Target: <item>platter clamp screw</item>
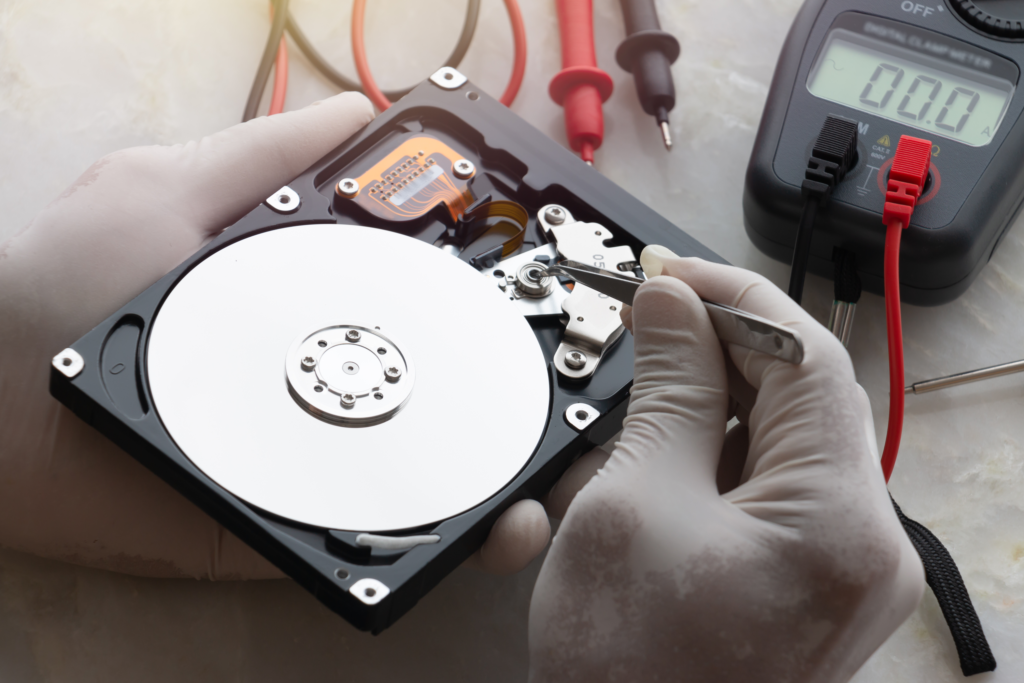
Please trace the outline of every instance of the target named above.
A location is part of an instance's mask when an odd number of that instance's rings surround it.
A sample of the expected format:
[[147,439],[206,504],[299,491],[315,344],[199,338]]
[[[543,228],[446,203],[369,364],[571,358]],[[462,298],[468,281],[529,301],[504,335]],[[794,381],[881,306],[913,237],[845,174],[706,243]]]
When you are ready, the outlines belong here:
[[341,196],[347,198],[354,198],[359,193],[360,187],[357,181],[351,178],[344,178],[337,183],[337,193]]
[[550,294],[554,285],[554,278],[547,274],[542,264],[535,262],[530,262],[521,267],[516,276],[508,276],[508,283],[517,286],[518,290],[527,297],[540,298]]
[[385,374],[386,380],[391,383],[397,382],[400,378],[402,374],[401,369],[396,366],[391,366],[385,369]]
[[346,339],[351,342],[356,342],[360,340],[361,336],[360,332],[356,330],[349,330],[346,334]]
[[341,395],[341,405],[346,408],[350,408],[354,406],[356,401],[356,395],[349,393],[345,393]]
[[463,158],[456,161],[453,165],[453,170],[456,177],[462,179],[467,179],[475,172],[475,165],[468,160]]
[[301,363],[303,370],[308,372],[313,370],[316,365],[316,361],[313,357],[309,356],[302,357]]
[[585,354],[577,350],[568,350],[565,355],[565,362],[568,367],[575,370],[583,369],[587,363],[587,359]]
[[544,218],[549,223],[556,225],[560,225],[565,221],[566,213],[560,206],[549,206],[545,212]]

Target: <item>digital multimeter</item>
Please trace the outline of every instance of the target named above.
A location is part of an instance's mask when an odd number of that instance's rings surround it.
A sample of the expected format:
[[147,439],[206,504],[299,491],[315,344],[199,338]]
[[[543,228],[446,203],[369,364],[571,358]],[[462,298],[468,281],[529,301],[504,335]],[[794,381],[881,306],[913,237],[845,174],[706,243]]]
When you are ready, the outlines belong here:
[[827,115],[834,114],[858,121],[857,160],[828,203],[819,211],[813,235],[809,270],[831,279],[835,246],[855,253],[858,271],[866,290],[883,294],[883,251],[886,231],[881,219],[888,172],[901,134],[932,140],[930,174],[908,229],[903,232],[900,262],[901,299],[911,304],[932,305],[948,302],[963,293],[982,269],[1019,212],[1024,198],[1024,93],[1018,93],[1020,66],[1024,61],[1024,0],[808,0],[799,12],[782,49],[747,172],[743,204],[747,233],[758,248],[775,259],[790,262],[803,202],[801,185],[813,143]]

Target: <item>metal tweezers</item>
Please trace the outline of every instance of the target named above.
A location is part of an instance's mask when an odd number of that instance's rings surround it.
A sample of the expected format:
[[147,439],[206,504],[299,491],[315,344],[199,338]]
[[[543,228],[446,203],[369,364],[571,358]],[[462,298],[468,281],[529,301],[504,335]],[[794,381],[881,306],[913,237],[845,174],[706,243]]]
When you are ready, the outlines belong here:
[[[726,305],[703,301],[717,335],[722,341],[767,354],[794,364],[801,364],[804,354],[802,340],[797,332],[760,317]],[[548,266],[544,269],[548,275],[567,277],[625,304],[632,305],[636,291],[645,280],[573,261],[564,262]]]

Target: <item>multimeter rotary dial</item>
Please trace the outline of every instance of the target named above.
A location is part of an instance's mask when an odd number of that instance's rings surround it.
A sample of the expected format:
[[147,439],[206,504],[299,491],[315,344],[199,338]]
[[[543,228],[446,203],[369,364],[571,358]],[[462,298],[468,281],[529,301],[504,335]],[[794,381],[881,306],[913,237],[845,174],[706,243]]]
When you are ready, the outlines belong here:
[[1024,40],[1024,1],[1016,0],[948,0],[952,9],[970,25],[975,28],[990,35],[1002,38]]

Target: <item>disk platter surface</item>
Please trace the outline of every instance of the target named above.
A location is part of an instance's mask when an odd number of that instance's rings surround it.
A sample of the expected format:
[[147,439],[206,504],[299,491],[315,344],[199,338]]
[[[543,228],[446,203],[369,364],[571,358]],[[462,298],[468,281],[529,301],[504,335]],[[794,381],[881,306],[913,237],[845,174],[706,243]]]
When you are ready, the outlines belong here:
[[472,267],[425,242],[383,230],[330,223],[288,227],[258,234],[224,247],[196,265],[171,291],[156,315],[148,348],[148,378],[156,412],[181,451],[217,484],[255,507],[292,521],[324,528],[373,532],[407,529],[432,524],[475,507],[505,487],[528,462],[544,432],[549,413],[550,389],[546,363],[530,325],[502,292]]

